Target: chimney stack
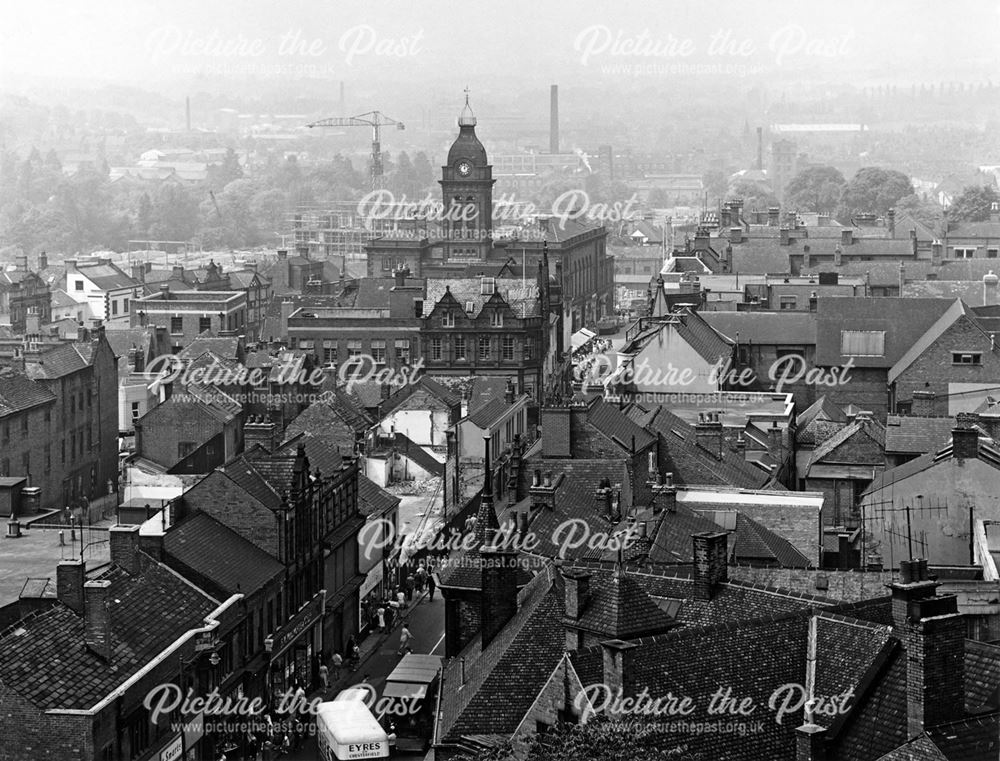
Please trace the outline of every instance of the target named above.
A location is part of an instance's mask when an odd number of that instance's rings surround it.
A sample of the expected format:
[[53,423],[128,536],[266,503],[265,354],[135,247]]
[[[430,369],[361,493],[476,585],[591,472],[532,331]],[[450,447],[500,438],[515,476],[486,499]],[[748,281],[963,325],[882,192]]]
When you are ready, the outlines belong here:
[[980,432],[976,426],[979,417],[971,413],[959,413],[956,417],[956,426],[952,431],[952,456],[957,459],[973,459],[978,457],[979,441]]
[[706,600],[712,599],[716,586],[728,580],[728,534],[724,532],[703,532],[692,535],[694,560],[693,567],[694,595],[695,599]]
[[124,570],[131,576],[137,575],[140,569],[138,556],[139,546],[139,537],[140,525],[132,526],[114,526],[109,529],[110,562]]
[[275,423],[262,416],[255,417],[251,416],[244,425],[244,450],[248,450],[258,444],[268,452],[274,452],[280,442],[281,435]]
[[632,666],[635,648],[639,645],[616,639],[607,641],[601,643],[603,654],[603,681],[612,696],[616,696],[620,693],[626,697],[633,697],[634,689],[634,672]]
[[48,262],[47,253],[43,250],[39,255],[38,261],[38,265],[39,271],[46,269],[48,266]]
[[509,546],[492,546],[488,543],[480,548],[482,561],[482,590],[480,601],[481,646],[483,650],[494,639],[517,612],[517,579],[518,561],[517,552]]
[[768,226],[774,227],[778,227],[780,222],[780,207],[769,207],[767,212],[768,216]]
[[86,646],[94,653],[106,661],[111,661],[111,632],[109,602],[109,589],[112,582],[105,580],[86,582],[83,587],[84,595],[84,621],[85,629],[84,634]]
[[571,439],[571,408],[567,406],[560,407],[545,407],[541,409],[540,420],[542,431],[542,458],[572,458]]
[[22,272],[28,272],[28,257],[25,255],[19,255],[15,257],[15,262],[16,270]]
[[84,606],[84,588],[86,567],[84,562],[80,560],[64,560],[57,563],[56,593],[57,599],[78,614],[83,614]]
[[912,399],[911,414],[914,416],[919,416],[923,417],[932,416],[934,412],[936,394],[931,391],[920,390],[912,392]]
[[551,85],[550,92],[550,141],[549,152],[552,154],[559,154],[559,136],[558,85]]
[[805,724],[796,728],[796,746],[795,761],[826,761],[826,753],[824,744],[825,728],[815,724]]
[[505,391],[505,402],[507,405],[511,405],[514,403],[514,399],[515,395],[514,388],[512,381],[508,379],[506,384]]
[[893,207],[887,211],[887,224],[888,230],[890,237],[894,237],[895,229],[895,211]]
[[722,459],[723,438],[722,433],[722,424],[718,420],[717,413],[710,412],[706,413],[699,413],[699,421],[695,426],[696,444],[705,451],[710,454],[718,460]]
[[580,618],[590,599],[590,585],[591,575],[584,570],[572,570],[563,571],[565,594],[565,612],[567,617],[576,620]]
[[928,579],[926,559],[901,562],[900,582],[890,585],[892,592],[893,623],[902,638],[906,652],[907,681],[908,735],[911,739],[922,733],[926,728],[957,720],[964,716],[965,691],[964,678],[964,643],[966,627],[963,617],[958,612],[956,595],[936,596],[937,582]]
[[931,245],[932,253],[932,266],[941,266],[943,263],[943,243],[939,240],[934,240]]

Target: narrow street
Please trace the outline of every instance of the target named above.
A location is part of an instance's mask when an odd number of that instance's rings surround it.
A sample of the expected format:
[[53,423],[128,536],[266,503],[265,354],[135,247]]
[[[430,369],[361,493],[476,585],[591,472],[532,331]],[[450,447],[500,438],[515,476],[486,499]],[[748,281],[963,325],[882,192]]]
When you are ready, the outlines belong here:
[[[373,633],[362,644],[363,652],[370,652],[356,672],[345,669],[340,681],[333,685],[326,697],[331,700],[341,691],[359,683],[366,677],[380,698],[388,676],[403,657],[397,654],[399,646],[401,626],[394,624],[394,630],[388,634]],[[408,622],[412,637],[410,645],[414,653],[444,654],[444,600],[436,589],[433,601],[415,596],[410,608],[403,620]],[[297,751],[280,758],[295,761],[316,761],[319,757],[315,737],[309,737]],[[371,638],[378,638],[373,649],[370,642]],[[412,759],[421,757],[413,754]]]

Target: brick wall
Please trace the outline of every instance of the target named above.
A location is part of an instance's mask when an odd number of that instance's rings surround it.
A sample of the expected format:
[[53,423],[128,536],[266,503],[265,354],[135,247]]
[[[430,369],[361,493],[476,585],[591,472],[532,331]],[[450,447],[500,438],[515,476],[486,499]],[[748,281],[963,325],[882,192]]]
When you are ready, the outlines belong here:
[[25,761],[23,759],[61,761],[93,761],[101,747],[95,747],[92,716],[48,715],[10,689],[0,685],[0,729],[4,737],[0,744],[0,761]]
[[[991,352],[990,339],[966,317],[961,317],[949,328],[906,369],[896,381],[896,401],[904,403],[913,401],[913,391],[926,391],[935,394],[930,415],[948,415],[948,383],[980,383],[995,384],[1000,383],[1000,352]],[[978,352],[981,356],[981,365],[952,364],[952,352]]]
[[262,504],[248,497],[247,493],[222,473],[213,472],[185,493],[183,498],[186,509],[190,512],[201,510],[212,516],[252,543],[274,556],[279,556],[279,538],[273,513]]
[[178,444],[184,442],[193,445],[185,452],[185,456],[198,447],[223,432],[223,424],[213,416],[205,413],[200,404],[185,399],[183,389],[170,399],[152,409],[136,423],[136,446],[138,454],[168,469],[182,459]]
[[829,399],[839,406],[846,406],[852,404],[870,411],[880,420],[885,420],[888,405],[887,382],[887,368],[859,368],[855,367],[850,371],[847,382],[842,385],[826,389],[826,393]]
[[[743,581],[846,601],[859,601],[875,597],[884,597],[886,593],[885,584],[890,583],[895,579],[893,571],[873,572],[849,571],[844,572],[815,569],[768,568],[738,565],[729,565],[729,578],[738,581]],[[822,578],[826,585],[826,589],[817,589],[816,582]]]

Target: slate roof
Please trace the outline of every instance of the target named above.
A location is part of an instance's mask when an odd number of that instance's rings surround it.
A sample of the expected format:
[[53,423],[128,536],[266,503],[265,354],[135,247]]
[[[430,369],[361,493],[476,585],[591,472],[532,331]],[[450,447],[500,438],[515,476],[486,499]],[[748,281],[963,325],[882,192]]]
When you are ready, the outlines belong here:
[[[564,590],[562,578],[552,566],[547,566],[518,594],[518,611],[496,637],[483,649],[478,635],[464,648],[459,657],[452,659],[445,665],[440,689],[441,712],[437,727],[437,737],[441,740],[456,740],[467,734],[512,734],[564,653],[565,635],[561,620],[564,610]],[[465,681],[460,676],[464,657]]]
[[951,417],[935,417],[888,415],[885,433],[885,454],[923,454],[938,450],[947,443],[956,424],[955,419]]
[[1000,645],[966,639],[965,648],[965,674],[966,706],[970,709],[976,709],[986,705],[1000,709],[1000,695],[997,690],[1000,683]]
[[645,330],[626,344],[620,352],[629,354],[639,351],[656,336],[665,330],[672,330],[700,356],[707,362],[712,363],[731,357],[733,342],[713,329],[699,313],[689,308],[684,308],[666,317],[649,323]]
[[127,329],[106,331],[106,337],[116,357],[127,356],[130,349],[135,348],[140,349],[145,357],[148,352],[154,331],[147,328],[129,328]]
[[[357,406],[354,400],[340,389],[326,394],[320,399],[314,402],[293,419],[285,431],[286,438],[305,432],[324,439],[342,451],[353,452],[357,434],[365,432],[373,426],[373,422],[364,411]],[[339,425],[345,426],[353,432],[345,438]]]
[[721,334],[734,342],[746,343],[751,342],[757,345],[816,345],[816,314],[811,312],[739,312],[709,311],[700,313],[703,319],[713,328]]
[[737,512],[736,521],[736,528],[731,541],[731,552],[734,560],[739,561],[772,564],[782,567],[795,568],[808,568],[811,564],[810,560],[787,540],[741,512]]
[[648,430],[661,436],[665,446],[660,448],[660,470],[673,473],[675,482],[679,485],[706,484],[721,484],[753,489],[761,488],[771,481],[771,475],[745,461],[742,454],[723,445],[721,461],[697,446],[695,435],[695,428],[662,406],[648,413],[636,404],[627,410],[628,416]]
[[816,365],[821,367],[840,366],[845,364],[850,357],[841,354],[841,330],[885,331],[884,355],[880,357],[857,356],[851,357],[854,367],[891,368],[910,348],[952,305],[952,301],[935,299],[820,297],[817,301],[817,338]]
[[478,427],[484,429],[488,428],[491,424],[503,415],[512,406],[507,404],[504,398],[495,398],[468,415],[469,422]]
[[639,425],[615,405],[604,402],[602,398],[598,398],[589,406],[587,414],[587,422],[609,438],[617,442],[627,452],[631,452],[633,440],[636,452],[640,452],[647,447],[656,443],[657,437]]
[[847,416],[841,408],[830,400],[827,396],[823,395],[796,417],[796,430],[795,437],[798,444],[814,445],[816,443],[817,425],[817,420],[828,421],[834,424],[846,426],[848,422]]
[[0,372],[0,417],[22,411],[43,404],[55,402],[56,397],[44,384],[36,382],[26,375],[9,368],[2,368]]
[[[366,278],[357,281],[357,294],[353,306],[357,308],[389,308],[391,290],[397,285],[394,277],[384,278]],[[421,299],[426,290],[425,285],[429,282],[425,279],[405,278],[404,286],[421,286]]]
[[[846,443],[856,435],[862,435],[872,439],[884,453],[885,445],[885,428],[877,421],[871,418],[857,419],[852,423],[838,431],[819,445],[813,452],[810,461],[809,466],[822,462],[840,462],[842,461],[828,459],[830,455],[834,453],[837,448]],[[882,464],[883,458],[879,457],[877,461],[870,463],[876,465]]]
[[359,474],[358,487],[358,503],[359,511],[364,517],[381,516],[400,505],[401,499],[384,490],[363,474]]
[[950,761],[925,732],[912,740],[879,757],[876,761]]
[[[282,502],[279,489],[271,485],[264,468],[258,467],[259,463],[255,463],[245,455],[240,455],[224,465],[222,470],[230,479],[260,503],[272,510],[277,510],[282,506]],[[294,458],[284,458],[289,460],[288,466],[290,471]]]
[[920,337],[890,369],[888,375],[888,380],[891,384],[950,328],[963,317],[968,317],[972,326],[979,331],[984,339],[990,340],[989,334],[979,326],[977,319],[970,312],[966,304],[960,299],[956,299],[945,313]]
[[[929,469],[937,463],[950,459],[952,455],[952,444],[950,440],[946,445],[936,451],[929,452],[894,468],[888,469],[877,475],[863,494],[867,495]],[[1000,471],[1000,450],[995,442],[980,430],[979,454],[978,459],[982,462],[987,463]]]
[[205,353],[210,352],[226,360],[240,360],[239,354],[240,338],[236,337],[219,337],[206,332],[198,336],[178,354],[181,358],[194,359]]
[[29,358],[26,362],[25,371],[28,376],[35,380],[60,378],[82,370],[89,366],[89,360],[82,355],[80,347],[74,342],[64,342],[53,346],[43,346],[39,358]]
[[[450,294],[464,310],[468,302],[473,302],[472,316],[478,316],[486,302],[492,298],[493,294],[483,295],[481,278],[428,279],[422,317],[428,317],[450,289]],[[523,287],[521,279],[507,278],[494,278],[495,292],[499,294],[518,318],[534,317],[539,315],[540,301],[536,296],[537,288],[531,279]]]
[[204,385],[188,384],[182,397],[172,395],[168,402],[179,399],[179,403],[186,403],[194,405],[198,410],[212,417],[222,424],[227,423],[242,414],[243,408],[240,403],[214,386]]
[[62,289],[56,289],[51,292],[51,305],[53,309],[81,306],[80,303],[73,299]]
[[191,580],[199,585],[226,596],[239,593],[250,596],[284,573],[284,566],[265,552],[204,512],[198,512],[169,529],[164,536],[164,547],[167,557],[166,562],[184,575],[190,574]]
[[78,265],[79,273],[91,280],[98,288],[104,291],[109,291],[131,287],[141,287],[141,283],[135,280],[111,262],[94,265]]
[[204,619],[219,603],[159,563],[152,562],[133,578],[117,566],[110,566],[87,580],[106,580],[112,582],[108,592],[114,670],[84,646],[84,619],[62,604],[21,620],[17,628],[6,632],[0,641],[5,656],[0,661],[0,678],[6,687],[41,709],[88,709],[100,701],[189,629],[201,626]]
[[610,572],[590,570],[590,596],[584,606],[579,618],[573,621],[572,625],[609,638],[629,639],[633,637],[664,631],[674,625],[674,620],[658,606],[632,577],[618,569]]
[[948,761],[994,761],[1000,754],[1000,734],[997,715],[993,714],[934,727],[928,730],[926,734],[942,752]]
[[[321,437],[308,432],[302,432],[290,437],[286,430],[286,438],[273,453],[275,456],[296,457],[299,445],[304,446],[306,458],[308,459],[310,473],[314,473],[318,468],[322,476],[329,476],[341,468],[343,461],[340,452]],[[262,451],[258,459],[262,459],[267,456]]]

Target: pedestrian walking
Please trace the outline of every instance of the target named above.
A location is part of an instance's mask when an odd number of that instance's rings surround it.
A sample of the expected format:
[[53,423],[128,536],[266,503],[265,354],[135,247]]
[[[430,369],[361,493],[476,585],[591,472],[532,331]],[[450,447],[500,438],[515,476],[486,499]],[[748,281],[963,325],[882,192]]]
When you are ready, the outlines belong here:
[[335,681],[339,681],[343,664],[343,659],[339,652],[335,652],[332,657],[332,662],[334,678]]
[[412,601],[415,584],[415,578],[413,574],[411,574],[407,577],[405,586],[406,592],[406,599],[408,603]]
[[400,612],[404,611],[406,607],[406,598],[405,593],[401,590],[397,586],[396,597]]
[[400,644],[397,654],[402,656],[410,643],[412,636],[407,623],[404,623],[401,631]]
[[376,614],[378,623],[378,628],[380,633],[383,633],[385,630],[386,621],[385,619],[386,615],[386,611],[384,606],[380,605],[377,610]]
[[386,626],[385,628],[387,632],[391,632],[395,613],[398,608],[398,603],[395,601],[391,601],[384,607],[385,613],[385,622]]
[[428,600],[433,601],[436,584],[434,574],[429,574],[427,579],[428,595]]
[[319,668],[319,677],[320,683],[324,693],[328,690],[329,686],[329,670],[326,664],[321,664]]
[[359,668],[360,664],[360,650],[359,645],[355,644],[352,650],[352,657],[353,671],[355,671]]
[[419,565],[415,575],[416,579],[417,589],[420,593],[424,592],[427,576],[427,571],[423,562],[422,561]]

